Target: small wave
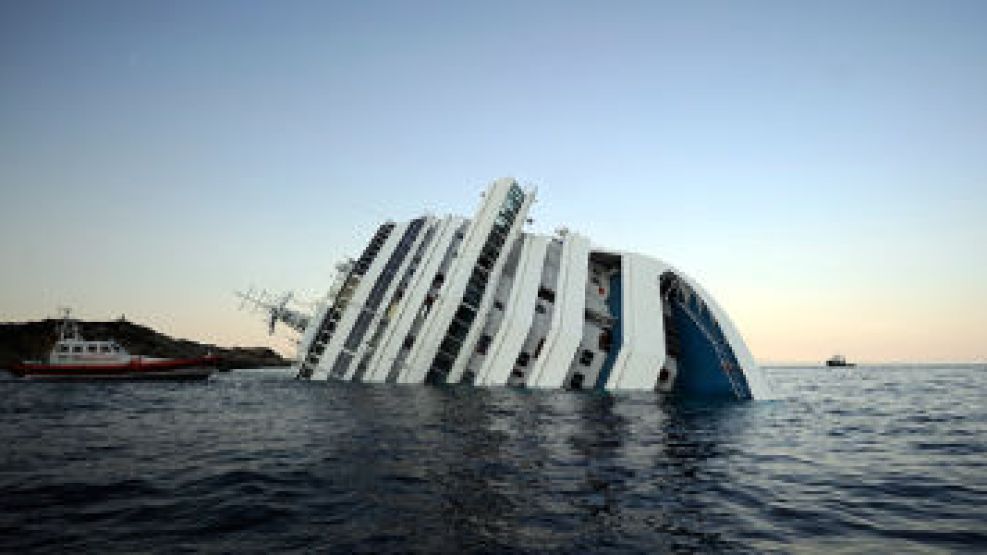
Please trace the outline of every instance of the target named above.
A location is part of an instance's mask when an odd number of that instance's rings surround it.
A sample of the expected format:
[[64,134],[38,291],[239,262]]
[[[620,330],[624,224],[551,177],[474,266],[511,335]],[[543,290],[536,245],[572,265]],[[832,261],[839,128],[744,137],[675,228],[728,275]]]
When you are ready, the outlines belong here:
[[866,389],[805,370],[775,369],[770,377],[792,396],[785,401],[707,405],[650,394],[602,395],[496,389],[359,386],[301,382],[262,372],[235,372],[198,387],[147,387],[137,386],[33,387],[23,382],[1,380],[0,439],[8,448],[0,459],[0,552],[292,551],[396,552],[417,551],[550,552],[759,551],[854,551],[975,550],[985,546],[985,431],[979,389],[955,386],[948,403],[920,380],[969,385],[977,368],[937,368],[931,373],[908,368],[853,375],[846,379],[871,381]]

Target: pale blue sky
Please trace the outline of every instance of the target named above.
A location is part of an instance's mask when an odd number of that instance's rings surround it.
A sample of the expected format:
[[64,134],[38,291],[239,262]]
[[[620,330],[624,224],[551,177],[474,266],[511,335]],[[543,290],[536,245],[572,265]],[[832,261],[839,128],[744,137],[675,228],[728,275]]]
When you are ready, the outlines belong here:
[[[179,335],[227,344],[264,342],[262,323],[238,312],[230,291],[255,284],[312,298],[324,293],[335,261],[358,252],[381,219],[407,219],[424,210],[470,214],[487,182],[509,174],[538,187],[535,230],[567,225],[604,245],[660,256],[700,280],[730,312],[759,360],[820,360],[838,350],[860,360],[985,360],[987,351],[987,2],[447,2],[4,2],[0,7],[0,320],[39,318],[68,303],[84,317],[127,316]],[[287,335],[269,344],[290,349]]]

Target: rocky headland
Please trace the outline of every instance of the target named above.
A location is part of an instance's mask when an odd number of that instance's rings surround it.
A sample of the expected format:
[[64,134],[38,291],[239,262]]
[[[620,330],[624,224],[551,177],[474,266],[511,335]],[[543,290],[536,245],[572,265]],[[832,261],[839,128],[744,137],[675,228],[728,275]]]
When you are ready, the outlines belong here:
[[[131,353],[147,356],[174,358],[189,358],[203,356],[210,353],[221,357],[220,369],[252,368],[290,365],[289,361],[267,347],[237,347],[227,348],[181,339],[175,339],[144,326],[124,320],[80,322],[81,332],[86,339],[97,340],[114,339]],[[9,367],[14,363],[25,360],[46,360],[57,337],[57,328],[61,320],[57,319],[17,323],[0,323],[0,369]]]

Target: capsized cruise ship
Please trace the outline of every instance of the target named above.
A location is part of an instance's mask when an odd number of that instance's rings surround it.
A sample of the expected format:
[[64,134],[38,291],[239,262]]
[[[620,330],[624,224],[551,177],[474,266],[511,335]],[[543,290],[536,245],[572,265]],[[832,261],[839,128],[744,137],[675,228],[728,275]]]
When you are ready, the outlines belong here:
[[522,188],[514,179],[504,178],[489,185],[473,218],[424,216],[405,222],[388,221],[380,225],[358,258],[337,265],[338,274],[325,299],[310,316],[288,308],[286,303],[261,303],[269,312],[271,327],[279,320],[300,333],[296,365],[300,379],[401,383],[454,384],[604,390],[659,390],[693,397],[751,399],[769,396],[767,383],[736,328],[715,301],[694,281],[662,260],[594,245],[586,236],[560,228],[553,237],[524,231],[536,192]]

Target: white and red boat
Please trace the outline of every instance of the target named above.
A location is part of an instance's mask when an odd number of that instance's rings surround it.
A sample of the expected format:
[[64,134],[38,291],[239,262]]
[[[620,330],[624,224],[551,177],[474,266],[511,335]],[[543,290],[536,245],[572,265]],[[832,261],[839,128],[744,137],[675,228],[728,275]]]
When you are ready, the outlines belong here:
[[130,354],[114,340],[96,341],[85,340],[82,336],[78,322],[70,317],[70,312],[66,309],[58,329],[59,337],[52,349],[47,362],[29,361],[16,364],[11,370],[14,374],[25,378],[55,380],[192,380],[205,379],[216,370],[219,358],[212,355],[180,359],[148,357]]

